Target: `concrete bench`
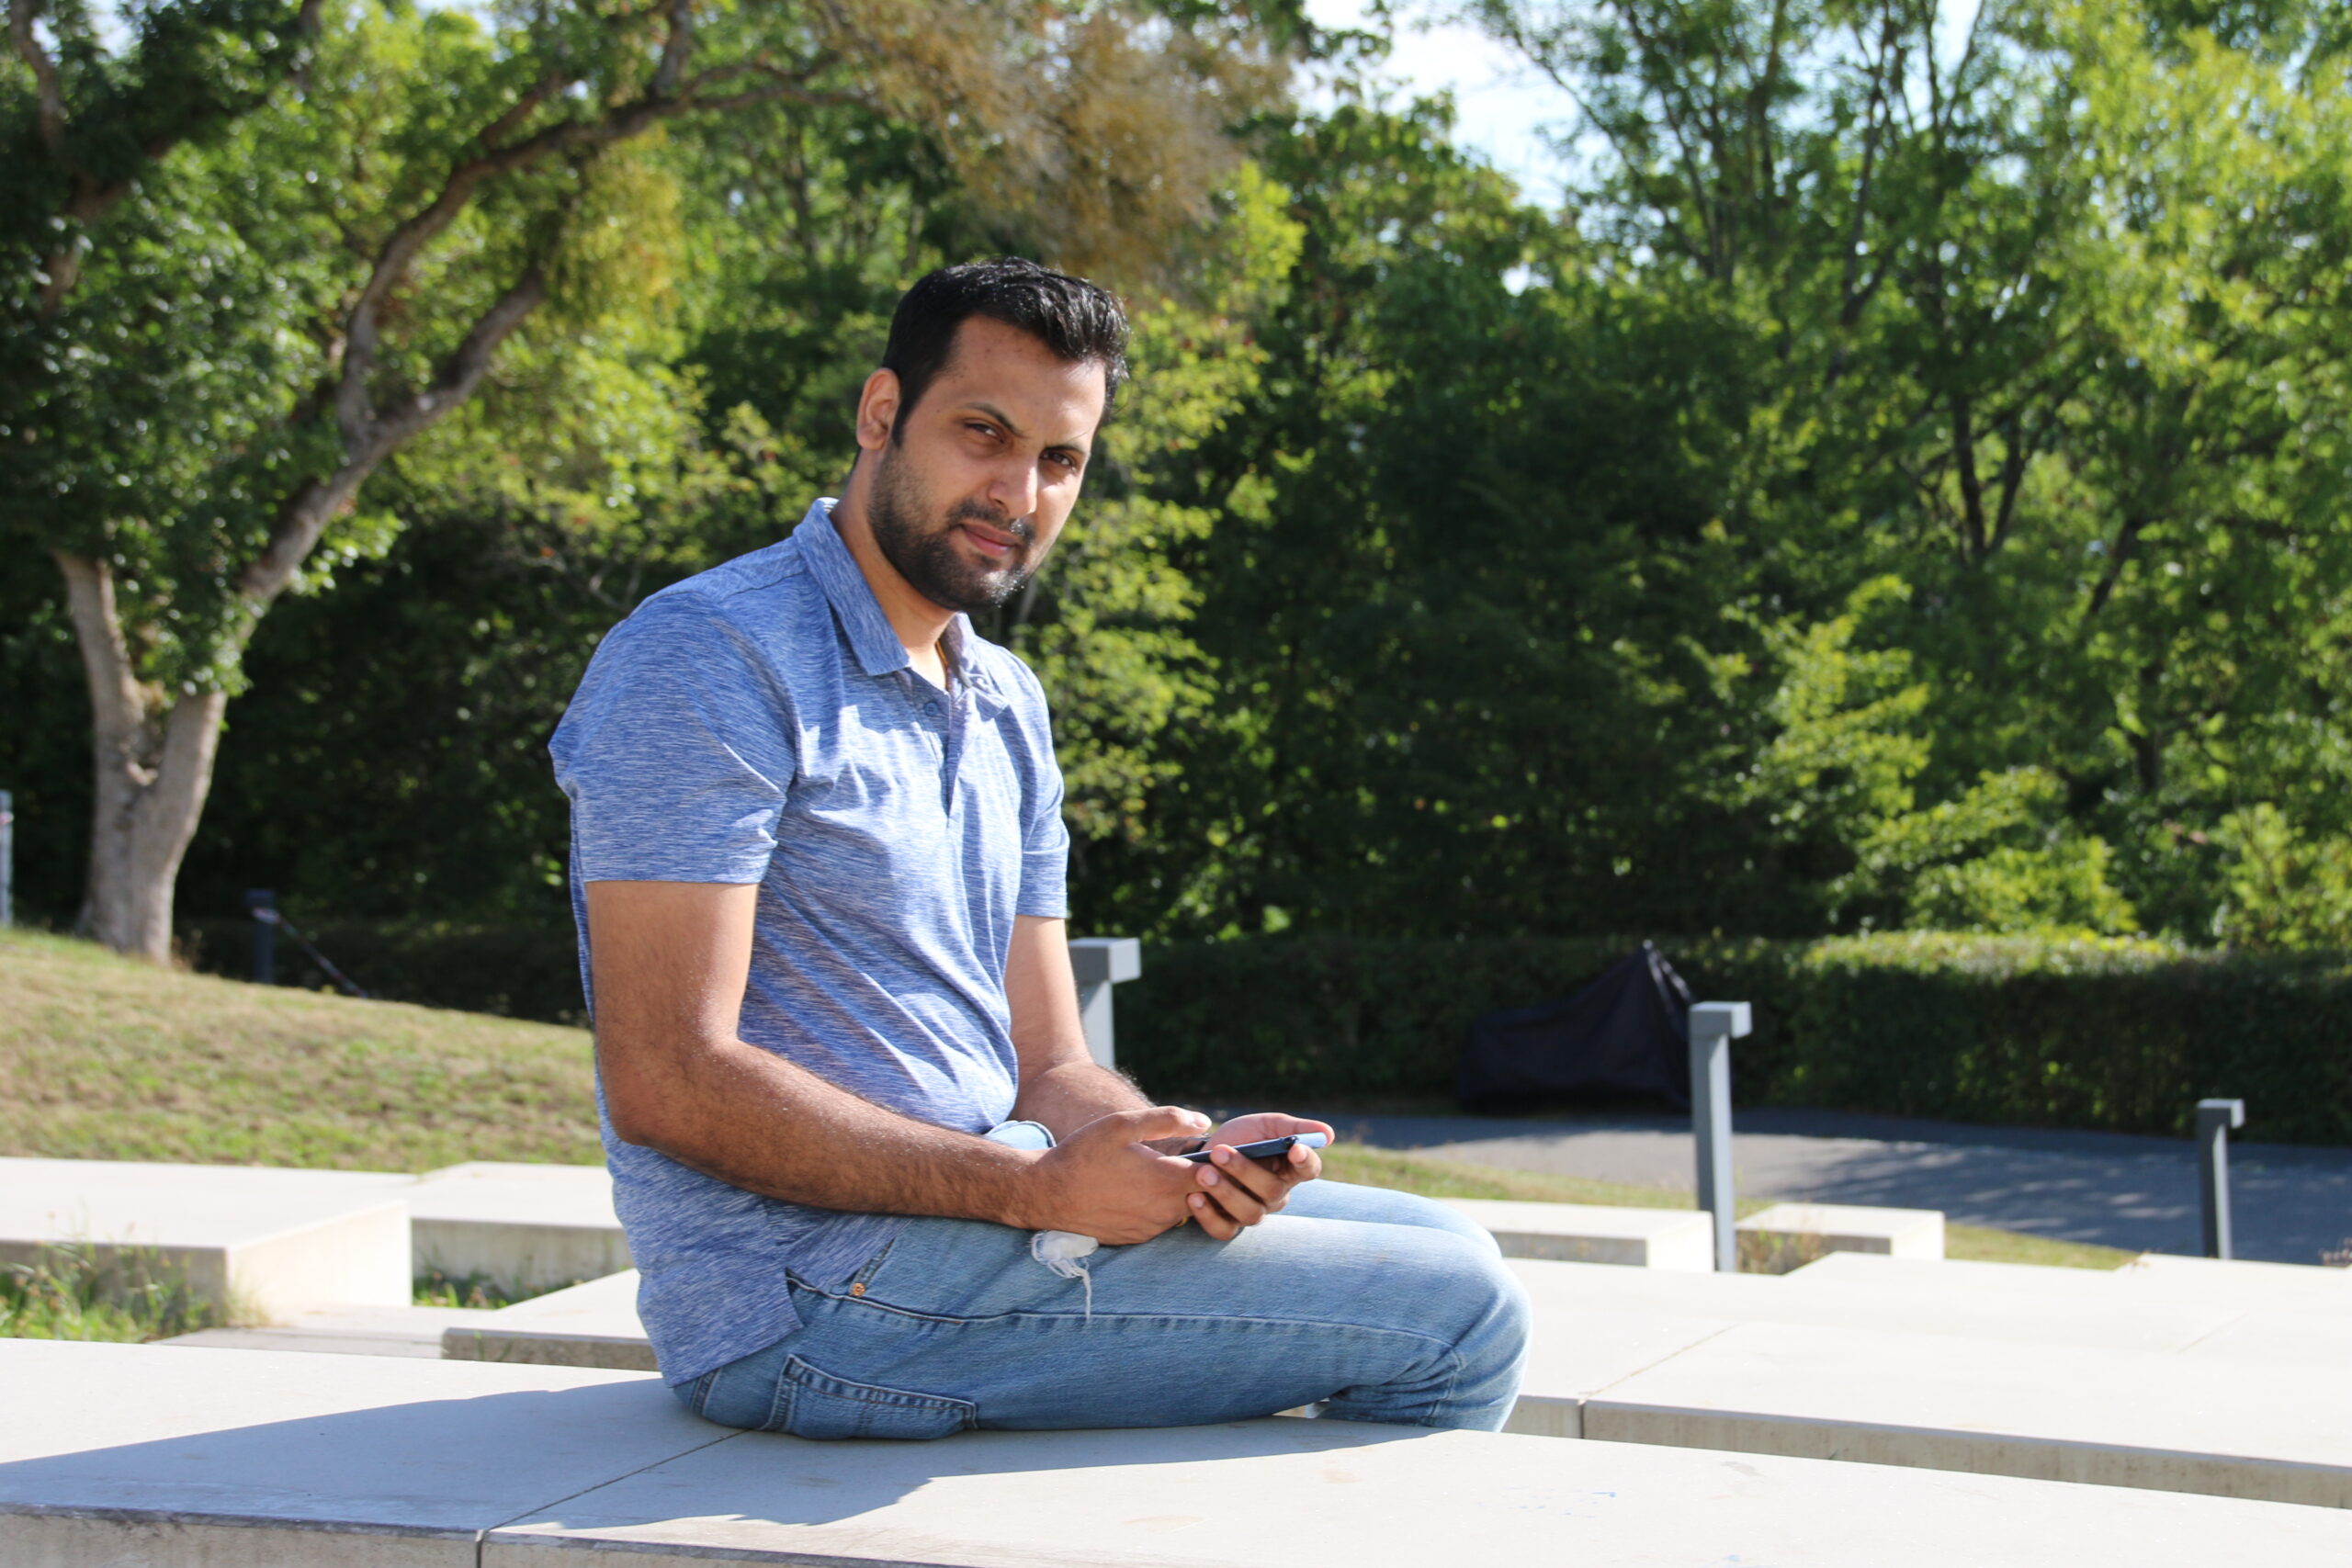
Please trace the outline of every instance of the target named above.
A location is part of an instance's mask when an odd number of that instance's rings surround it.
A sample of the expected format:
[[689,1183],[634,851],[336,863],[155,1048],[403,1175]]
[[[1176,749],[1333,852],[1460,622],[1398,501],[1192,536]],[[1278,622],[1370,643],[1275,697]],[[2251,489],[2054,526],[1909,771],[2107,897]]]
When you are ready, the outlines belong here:
[[1586,1438],[1804,1456],[2352,1508],[2352,1364],[2283,1366],[2188,1355],[1750,1323],[1717,1334],[1586,1399],[1579,1416]]
[[2352,1269],[2255,1262],[2217,1260],[2149,1254],[2113,1270],[2077,1269],[1965,1260],[1926,1261],[1837,1253],[1797,1270],[1790,1279],[1844,1283],[1893,1283],[1954,1293],[1988,1292],[2227,1308],[2352,1313]]
[[32,1263],[62,1248],[88,1248],[102,1264],[135,1275],[158,1269],[186,1281],[192,1294],[235,1318],[269,1321],[332,1305],[405,1306],[412,1296],[409,1221],[400,1194],[413,1180],[398,1175],[69,1160],[0,1160],[0,1263]]
[[436,1269],[454,1280],[478,1275],[523,1291],[546,1291],[627,1270],[632,1262],[614,1208],[609,1173],[603,1168],[477,1162],[438,1169],[417,1180],[404,1194],[411,1208],[413,1239],[418,1269]]
[[1511,1265],[1539,1308],[1866,1330],[1894,1330],[2005,1342],[2165,1351],[2183,1350],[2236,1321],[2238,1309],[2154,1301],[2135,1302],[1942,1290],[1908,1273],[1883,1280],[1866,1273],[1826,1279],[1811,1268],[1785,1276],[1749,1274],[1678,1274],[1574,1264],[1515,1261]]
[[1685,1271],[1703,1271],[1713,1268],[1712,1219],[1697,1211],[1500,1201],[1448,1200],[1449,1204],[1492,1234],[1507,1258],[1583,1262]]
[[[2278,1359],[2208,1348],[2246,1316],[2228,1309],[2014,1296],[1960,1297],[1901,1287],[1807,1285],[1791,1277],[1659,1274],[1602,1265],[1514,1262],[1538,1305],[1526,1381],[1508,1428],[1514,1434],[1731,1449],[2306,1502],[2352,1502],[2352,1437],[2331,1438],[2335,1398],[2352,1400],[2352,1354],[2308,1366],[2300,1392],[2279,1404]],[[456,1359],[650,1369],[653,1357],[637,1320],[632,1273],[514,1306],[447,1331],[443,1354]],[[1840,1352],[1849,1343],[1872,1354],[1866,1366]],[[2314,1317],[2313,1333],[2346,1330]],[[2189,1415],[2177,1402],[2195,1389]]]
[[2269,1568],[2336,1568],[2352,1558],[2352,1512],[1672,1448],[1297,1421],[1119,1432],[972,1433],[933,1443],[819,1443],[717,1428],[693,1419],[649,1376],[565,1369],[0,1340],[0,1386],[9,1390],[12,1420],[0,1424],[0,1562],[48,1568],[134,1562],[164,1568],[533,1568],[567,1548],[695,1561],[1018,1568],[1116,1563],[1125,1568],[1288,1568],[1306,1554],[1362,1568],[1418,1568],[1446,1562],[1666,1565],[1801,1562],[1811,1568],[2067,1568],[2107,1560],[2160,1568],[2253,1561]]
[[1942,1258],[1945,1247],[1945,1219],[1941,1211],[1804,1203],[1777,1203],[1737,1222],[1736,1231],[1779,1252],[1810,1248],[1823,1253],[1851,1252],[1910,1258]]

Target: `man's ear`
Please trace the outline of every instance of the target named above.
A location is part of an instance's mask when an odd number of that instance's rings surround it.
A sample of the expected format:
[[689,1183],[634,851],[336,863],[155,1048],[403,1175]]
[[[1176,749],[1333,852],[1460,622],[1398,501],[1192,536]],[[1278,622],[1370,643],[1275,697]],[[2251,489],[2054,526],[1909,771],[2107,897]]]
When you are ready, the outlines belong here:
[[900,384],[895,372],[886,368],[874,371],[865,383],[857,406],[855,434],[860,448],[876,452],[888,444],[899,412]]

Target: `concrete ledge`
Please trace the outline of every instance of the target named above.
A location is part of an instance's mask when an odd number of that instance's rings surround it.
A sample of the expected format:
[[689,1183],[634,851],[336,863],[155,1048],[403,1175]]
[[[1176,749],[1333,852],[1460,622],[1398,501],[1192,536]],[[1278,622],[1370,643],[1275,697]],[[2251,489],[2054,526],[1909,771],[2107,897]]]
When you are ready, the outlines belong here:
[[659,1368],[638,1316],[636,1303],[639,1275],[630,1270],[501,1309],[463,1325],[449,1326],[440,1337],[440,1355],[450,1359],[650,1371]]
[[1723,1332],[1585,1401],[1581,1419],[1586,1438],[1821,1458],[2352,1508],[2352,1366],[2299,1368],[2294,1376],[2251,1375],[2245,1367],[2181,1356],[1777,1325],[1746,1325]]
[[431,1172],[406,1190],[418,1269],[437,1269],[452,1279],[481,1275],[523,1290],[550,1291],[578,1281],[601,1278],[630,1269],[631,1258],[613,1205],[610,1175],[605,1168],[474,1162]]
[[0,1263],[30,1263],[62,1247],[85,1248],[131,1274],[159,1269],[186,1280],[192,1293],[234,1317],[269,1321],[334,1304],[406,1306],[412,1296],[408,1214],[396,1195],[411,1179],[372,1174],[53,1160],[0,1161]]
[[1589,1311],[1537,1306],[1527,1368],[1520,1397],[1504,1429],[1516,1434],[1574,1438],[1586,1436],[1582,1415],[1584,1403],[1600,1393],[1734,1326],[1730,1320],[1657,1314]]
[[480,1533],[527,1511],[726,1436],[686,1414],[654,1379],[607,1372],[143,1346],[0,1340],[0,1387],[7,1390],[8,1420],[0,1421],[0,1561],[14,1568],[94,1568],[97,1564],[257,1568],[396,1564],[402,1568],[473,1568]]
[[[1680,1274],[1541,1261],[1514,1261],[1511,1266],[1539,1309],[1548,1308],[1857,1330],[1889,1330],[1970,1338],[1995,1344],[2018,1343],[2169,1352],[2183,1350],[2232,1324],[2240,1314],[2228,1307],[2188,1305],[2155,1300],[2076,1299],[1937,1288],[1933,1275],[1917,1272],[1942,1265],[1895,1266],[1825,1279],[1819,1264],[1786,1276],[1753,1274]],[[2030,1269],[2030,1273],[2061,1273],[2068,1270]]]
[[529,1568],[563,1551],[630,1552],[683,1561],[959,1568],[1292,1568],[1303,1550],[1361,1568],[1423,1568],[1430,1562],[1586,1563],[1621,1568],[1778,1562],[1816,1568],[2065,1568],[2112,1561],[2155,1568],[2257,1562],[2265,1568],[2338,1568],[2352,1558],[2352,1512],[1671,1447],[1293,1421],[1152,1430],[967,1434],[934,1443],[809,1442],[698,1423],[650,1378],[601,1371],[0,1340],[0,1375],[12,1419],[0,1424],[0,1562],[39,1568]]
[[1528,1201],[1447,1200],[1449,1205],[1489,1231],[1508,1258],[1595,1263],[1682,1271],[1702,1271],[1712,1269],[1712,1220],[1698,1211],[1579,1205]]
[[1844,1284],[1891,1283],[1950,1292],[2025,1293],[2110,1302],[2246,1310],[2352,1313],[2352,1270],[2309,1266],[2216,1260],[2149,1253],[2117,1269],[2100,1270],[1960,1260],[1925,1261],[1838,1253],[1798,1269],[1790,1279]]
[[447,1330],[492,1317],[490,1310],[411,1306],[402,1308],[361,1308],[303,1313],[272,1326],[210,1328],[164,1340],[163,1344],[178,1347],[409,1357],[441,1359],[443,1337]]
[[482,1568],[537,1568],[553,1549],[623,1551],[674,1561],[944,1565],[947,1568],[1289,1568],[1304,1556],[1358,1568],[1421,1568],[1456,1562],[1634,1568],[1747,1563],[1831,1568],[2025,1568],[2125,1561],[2139,1568],[2240,1562],[2299,1568],[2352,1551],[2352,1516],[2265,1504],[2069,1488],[2041,1483],[1589,1442],[1564,1444],[1503,1435],[1385,1429],[1333,1422],[1263,1422],[1216,1427],[1113,1432],[972,1433],[934,1444],[809,1443],[754,1433],[657,1466],[486,1536]]
[[1826,1253],[1851,1252],[1909,1258],[1942,1259],[1945,1248],[1945,1216],[1940,1211],[1802,1203],[1777,1203],[1737,1223],[1736,1231],[1781,1249],[1812,1247]]

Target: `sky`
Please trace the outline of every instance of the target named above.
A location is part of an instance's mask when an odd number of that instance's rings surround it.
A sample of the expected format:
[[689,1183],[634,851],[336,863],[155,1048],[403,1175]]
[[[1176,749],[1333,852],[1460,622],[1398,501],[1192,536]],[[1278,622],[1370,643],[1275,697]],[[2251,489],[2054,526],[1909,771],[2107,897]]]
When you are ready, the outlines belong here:
[[[1548,207],[1558,201],[1566,165],[1545,144],[1542,131],[1574,132],[1575,110],[1564,95],[1505,48],[1467,24],[1438,25],[1409,19],[1397,23],[1395,46],[1381,73],[1419,96],[1452,89],[1457,108],[1456,141],[1477,152],[1518,183],[1523,195]],[[1363,0],[1307,0],[1306,12],[1318,26],[1332,28],[1364,26]]]

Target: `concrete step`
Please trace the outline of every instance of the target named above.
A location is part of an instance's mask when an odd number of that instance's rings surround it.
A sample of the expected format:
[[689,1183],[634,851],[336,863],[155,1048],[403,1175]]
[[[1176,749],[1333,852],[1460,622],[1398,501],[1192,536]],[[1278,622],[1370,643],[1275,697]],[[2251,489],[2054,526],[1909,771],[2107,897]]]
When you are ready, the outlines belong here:
[[0,1263],[31,1263],[61,1247],[87,1247],[107,1263],[136,1274],[160,1269],[186,1280],[193,1294],[236,1319],[267,1322],[333,1305],[405,1306],[413,1292],[408,1215],[399,1195],[412,1179],[379,1174],[68,1160],[0,1159]]
[[1565,1263],[1514,1261],[1511,1265],[1538,1307],[1836,1328],[1892,1329],[1991,1341],[2169,1351],[2184,1350],[2232,1325],[2241,1314],[2236,1308],[1940,1289],[1912,1272],[1890,1270],[1892,1280],[1863,1273],[1824,1278],[1814,1266],[1785,1276],[1752,1274],[1675,1274]]
[[1945,1217],[1941,1211],[1809,1203],[1777,1203],[1737,1222],[1736,1231],[1779,1251],[1812,1247],[1825,1253],[1852,1252],[1905,1258],[1941,1259],[1945,1252]]
[[636,1304],[639,1275],[632,1269],[501,1309],[463,1324],[447,1326],[439,1338],[439,1353],[447,1359],[525,1364],[590,1367],[649,1371],[657,1370],[654,1355],[639,1319]]
[[159,1341],[170,1346],[440,1359],[445,1332],[494,1316],[491,1310],[412,1306],[403,1308],[358,1308],[303,1313],[273,1326],[213,1328]]
[[1750,1323],[1713,1335],[1585,1400],[1580,1428],[1587,1438],[1850,1461],[2352,1508],[2352,1365],[2288,1367],[2162,1353]]
[[687,1452],[725,1434],[690,1416],[655,1381],[638,1375],[552,1368],[493,1368],[390,1358],[0,1340],[0,1376],[10,1415],[0,1426],[0,1563],[83,1568],[112,1563],[254,1568],[472,1568],[481,1533],[556,1500]]
[[481,1275],[519,1290],[547,1291],[626,1270],[632,1262],[613,1203],[610,1175],[605,1168],[485,1162],[471,1162],[430,1172],[407,1190],[418,1269],[437,1269],[452,1279]]
[[2093,1270],[1961,1260],[1928,1261],[1842,1253],[1826,1257],[1791,1274],[1792,1280],[1843,1283],[1894,1283],[1950,1292],[2026,1293],[2112,1302],[2124,1301],[2259,1310],[2352,1312],[2352,1270],[2297,1265],[2217,1260],[2148,1254],[2115,1270]]
[[1448,1204],[1490,1232],[1509,1258],[1582,1262],[1698,1272],[1713,1268],[1712,1219],[1707,1213],[1692,1211],[1504,1201],[1447,1200]]
[[0,1562],[60,1568],[132,1562],[172,1568],[532,1568],[562,1548],[704,1562],[928,1565],[932,1568],[1290,1568],[1304,1553],[1363,1568],[1423,1568],[1430,1562],[1586,1563],[1619,1568],[1783,1562],[1815,1568],[2067,1568],[2107,1560],[2160,1568],[2247,1561],[2271,1568],[2336,1568],[2352,1558],[2352,1512],[1668,1447],[1296,1421],[1117,1432],[970,1433],[933,1443],[818,1442],[724,1430],[695,1420],[650,1376],[567,1369],[0,1340],[0,1375],[13,1418],[0,1424]]

